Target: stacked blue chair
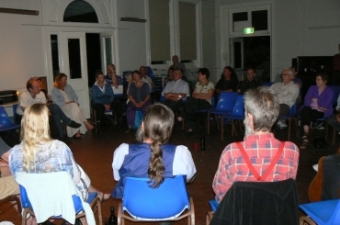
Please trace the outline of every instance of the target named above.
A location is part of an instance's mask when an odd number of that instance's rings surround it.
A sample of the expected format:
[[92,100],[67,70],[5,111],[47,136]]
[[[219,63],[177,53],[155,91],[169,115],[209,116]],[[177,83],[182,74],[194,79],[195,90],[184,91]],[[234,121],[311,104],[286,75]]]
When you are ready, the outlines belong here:
[[169,178],[165,178],[163,183],[159,187],[155,188],[151,187],[150,180],[149,178],[139,178],[127,177],[124,189],[124,195],[122,203],[119,204],[118,209],[118,225],[124,224],[124,219],[136,222],[157,221],[177,221],[187,217],[188,224],[195,225],[195,218],[193,200],[189,199],[185,184],[185,176],[180,175],[178,176]]
[[316,225],[314,224],[323,225],[336,225],[340,224],[340,200],[338,199],[334,199],[336,200],[331,200],[316,202],[305,204],[303,204],[299,206],[307,215],[300,218],[300,224],[305,224]]
[[20,125],[18,124],[14,124],[10,119],[8,116],[7,112],[5,111],[4,107],[0,106],[0,132],[2,132],[11,131],[12,135],[12,143],[14,143],[15,131],[16,130],[20,128]]
[[[234,106],[231,112],[223,115],[221,119],[221,140],[223,140],[224,132],[224,119],[225,119],[232,122],[232,136],[234,136],[234,133],[237,137],[236,122],[242,120],[243,121],[245,117],[244,112],[244,96],[242,95],[238,95]],[[240,125],[240,126],[242,130],[242,125]]]
[[[209,134],[210,130],[210,114],[215,114],[215,120],[218,121],[217,115],[222,115],[231,112],[235,104],[238,94],[235,92],[222,92],[220,95],[219,99],[215,108],[207,111],[207,115],[208,119],[207,124],[207,134]],[[217,121],[217,126],[219,130],[219,124]]]

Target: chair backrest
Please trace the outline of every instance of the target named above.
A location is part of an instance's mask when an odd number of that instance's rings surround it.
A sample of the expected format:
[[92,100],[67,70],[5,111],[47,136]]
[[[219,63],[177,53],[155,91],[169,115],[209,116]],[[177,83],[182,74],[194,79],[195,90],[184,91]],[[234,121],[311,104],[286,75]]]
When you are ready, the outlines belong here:
[[163,183],[157,188],[152,188],[150,185],[150,178],[139,178],[127,177],[124,190],[124,196],[122,206],[123,211],[128,211],[132,217],[142,220],[144,219],[153,220],[169,218],[174,218],[181,214],[186,209],[190,209],[190,204],[188,195],[185,184],[185,176],[180,175],[175,177],[165,178]]
[[233,108],[235,104],[238,94],[239,93],[233,92],[222,92],[219,97],[217,104],[215,108],[216,111],[231,111]]
[[16,117],[17,114],[16,113],[18,105],[19,104],[14,104],[13,106],[12,104],[13,113],[14,123],[17,123],[17,115]]
[[31,173],[17,173],[15,179],[20,185],[20,191],[22,206],[22,208],[30,208],[35,214],[38,223],[44,222],[51,217],[60,217],[70,221],[75,221],[75,214],[83,209],[83,204],[88,204],[81,201],[79,192],[74,183],[70,175],[67,172],[63,171],[62,172],[42,173],[37,174]]
[[292,116],[295,116],[297,113],[297,108],[296,103],[290,108],[289,114],[290,118]]
[[13,124],[9,117],[8,116],[8,115],[4,107],[2,106],[0,106],[0,128],[5,128],[10,126],[13,125]]
[[238,95],[236,100],[235,104],[231,113],[234,116],[244,116],[244,110],[245,112],[244,105],[244,96],[242,95]]
[[262,85],[260,86],[264,86],[269,87],[274,83],[272,82],[262,82]]
[[299,219],[298,202],[296,182],[292,179],[275,182],[235,182],[228,191],[219,205],[214,215],[210,224],[257,224],[299,224]]

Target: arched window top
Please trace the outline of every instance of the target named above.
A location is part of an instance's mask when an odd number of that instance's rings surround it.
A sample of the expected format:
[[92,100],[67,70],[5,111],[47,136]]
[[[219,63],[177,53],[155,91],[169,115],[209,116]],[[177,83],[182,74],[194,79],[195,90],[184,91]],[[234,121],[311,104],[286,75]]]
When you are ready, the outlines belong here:
[[74,22],[93,23],[98,23],[98,18],[96,13],[94,9],[88,2],[81,0],[76,0],[72,2],[66,7],[64,14],[64,22]]

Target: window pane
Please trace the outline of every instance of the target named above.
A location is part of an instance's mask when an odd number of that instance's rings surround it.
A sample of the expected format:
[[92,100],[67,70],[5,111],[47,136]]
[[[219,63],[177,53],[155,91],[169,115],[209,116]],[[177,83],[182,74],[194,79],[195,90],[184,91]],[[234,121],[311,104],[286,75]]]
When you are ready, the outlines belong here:
[[187,3],[183,2],[179,2],[179,14],[180,36],[180,50],[181,54],[180,57],[181,61],[192,61],[197,59],[197,55],[196,50],[197,50],[196,45],[196,5],[194,4]]
[[170,61],[170,28],[169,1],[150,0],[149,3],[150,30],[151,52],[151,61]]
[[111,37],[107,37],[106,39],[105,37],[105,47],[106,61],[106,65],[111,64],[113,62],[112,59],[112,48]]
[[96,13],[94,9],[90,4],[85,1],[74,1],[69,4],[65,10],[64,15],[64,22],[75,22],[94,23],[98,23],[98,18]]
[[248,12],[240,12],[236,13],[233,13],[233,22],[232,24],[233,32],[242,32],[244,28],[249,26],[248,23]]
[[81,67],[81,59],[80,44],[80,40],[78,39],[68,39],[69,60],[70,72],[70,79],[73,79],[82,78]]
[[235,63],[234,68],[242,68],[242,51],[241,53],[242,49],[241,42],[234,42],[234,62],[235,60],[234,65]]
[[247,21],[248,19],[248,13],[246,12],[241,12],[237,13],[233,13],[233,22],[243,21]]
[[53,78],[55,78],[58,73],[59,75],[60,70],[59,65],[59,58],[58,41],[58,36],[56,35],[51,35],[51,48],[52,62]]
[[251,12],[252,16],[252,27],[254,27],[256,32],[256,30],[268,30],[268,15],[267,10],[262,10],[258,11],[253,11]]

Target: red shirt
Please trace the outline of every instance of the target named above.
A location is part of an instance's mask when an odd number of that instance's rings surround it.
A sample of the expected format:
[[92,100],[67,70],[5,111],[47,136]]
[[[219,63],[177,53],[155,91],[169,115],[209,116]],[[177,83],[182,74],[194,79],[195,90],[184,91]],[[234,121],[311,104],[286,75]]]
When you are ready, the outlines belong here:
[[[235,181],[257,181],[257,180],[250,171],[240,151],[235,143],[231,143],[226,147],[222,153],[217,171],[215,175],[212,187],[216,195],[216,201],[219,203]],[[275,139],[273,133],[265,133],[261,134],[254,134],[246,136],[243,142],[241,142],[250,160],[258,174],[262,176],[266,171],[277,152],[280,145],[281,141]],[[295,179],[297,174],[299,155],[299,149],[294,143],[287,141],[285,144],[282,154],[271,172],[264,181],[279,181],[291,178]]]

